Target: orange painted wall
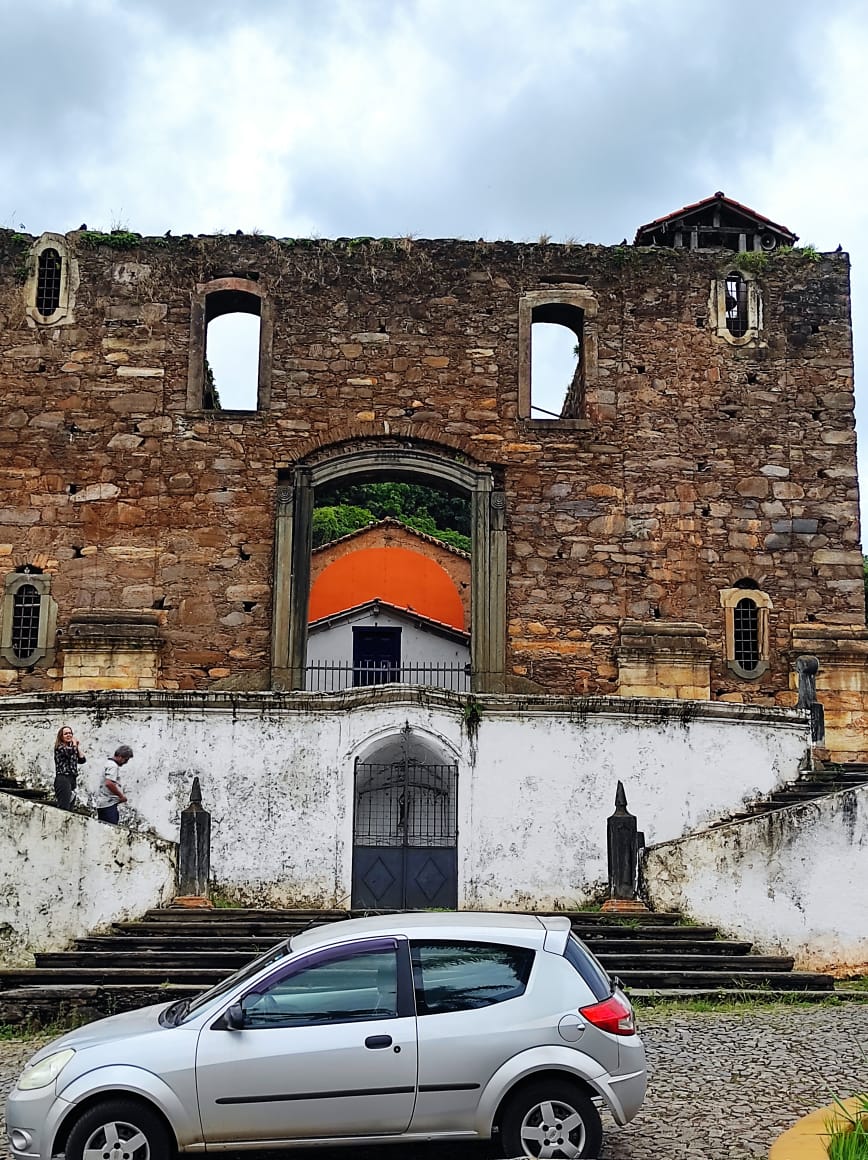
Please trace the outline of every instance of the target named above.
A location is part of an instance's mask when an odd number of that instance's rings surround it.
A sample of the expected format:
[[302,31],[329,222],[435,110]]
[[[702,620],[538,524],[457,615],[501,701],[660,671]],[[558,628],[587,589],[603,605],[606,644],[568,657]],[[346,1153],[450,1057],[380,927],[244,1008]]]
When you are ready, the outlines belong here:
[[314,621],[376,598],[416,612],[459,629],[466,630],[464,607],[456,585],[444,568],[420,552],[398,547],[371,547],[352,551],[330,563],[312,582],[309,609],[309,620]]

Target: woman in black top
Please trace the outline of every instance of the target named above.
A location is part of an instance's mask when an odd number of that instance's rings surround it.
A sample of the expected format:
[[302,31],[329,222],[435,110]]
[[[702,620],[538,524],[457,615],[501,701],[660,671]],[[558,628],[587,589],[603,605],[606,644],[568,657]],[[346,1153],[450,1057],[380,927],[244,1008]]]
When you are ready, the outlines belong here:
[[58,732],[54,748],[55,774],[54,789],[58,807],[71,811],[76,801],[76,787],[78,772],[78,766],[86,761],[71,727],[65,725]]

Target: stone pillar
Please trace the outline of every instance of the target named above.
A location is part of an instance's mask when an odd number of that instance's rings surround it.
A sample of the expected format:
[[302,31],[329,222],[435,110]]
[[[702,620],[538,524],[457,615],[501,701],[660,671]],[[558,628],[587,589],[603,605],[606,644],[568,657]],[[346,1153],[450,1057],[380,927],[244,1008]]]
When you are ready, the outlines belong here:
[[655,620],[648,622],[626,619],[621,622],[620,645],[616,654],[618,665],[618,695],[622,697],[644,697],[674,699],[709,700],[711,652],[707,642],[707,630],[698,623]]
[[197,776],[193,782],[189,804],[181,813],[180,835],[178,861],[178,892],[173,905],[195,908],[213,906],[208,897],[210,876],[210,832],[211,814],[203,808],[200,782]]
[[603,911],[628,912],[648,910],[637,898],[638,860],[640,845],[644,845],[644,837],[638,833],[636,818],[628,812],[625,792],[622,782],[618,780],[615,801],[615,812],[607,819],[607,836],[609,897],[602,907]]
[[63,648],[62,692],[71,692],[114,689],[155,689],[160,685],[160,651],[163,645],[163,613],[142,610],[97,609],[73,611],[66,632],[60,637]]

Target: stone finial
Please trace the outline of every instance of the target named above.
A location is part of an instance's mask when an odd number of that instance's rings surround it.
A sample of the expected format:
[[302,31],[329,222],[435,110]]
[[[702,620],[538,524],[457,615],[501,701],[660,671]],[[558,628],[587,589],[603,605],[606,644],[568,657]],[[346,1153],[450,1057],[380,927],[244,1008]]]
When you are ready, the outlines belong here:
[[193,807],[202,808],[202,794],[199,776],[195,776],[193,781],[189,801],[189,807]]
[[627,814],[627,801],[623,783],[619,780],[617,784],[615,799],[615,814]]

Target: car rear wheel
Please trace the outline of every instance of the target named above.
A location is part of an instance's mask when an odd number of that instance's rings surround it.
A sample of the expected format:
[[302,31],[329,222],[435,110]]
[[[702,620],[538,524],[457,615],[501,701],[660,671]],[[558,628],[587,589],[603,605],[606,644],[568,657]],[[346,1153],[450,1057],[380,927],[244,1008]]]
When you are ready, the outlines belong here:
[[526,1156],[538,1160],[571,1160],[597,1156],[602,1142],[602,1128],[599,1113],[589,1097],[578,1087],[565,1080],[551,1079],[530,1083],[510,1098],[502,1122],[502,1141],[504,1155],[508,1157]]
[[174,1155],[174,1146],[165,1125],[158,1115],[145,1106],[134,1101],[113,1100],[94,1105],[76,1121],[68,1136],[65,1155],[68,1160],[163,1160]]

